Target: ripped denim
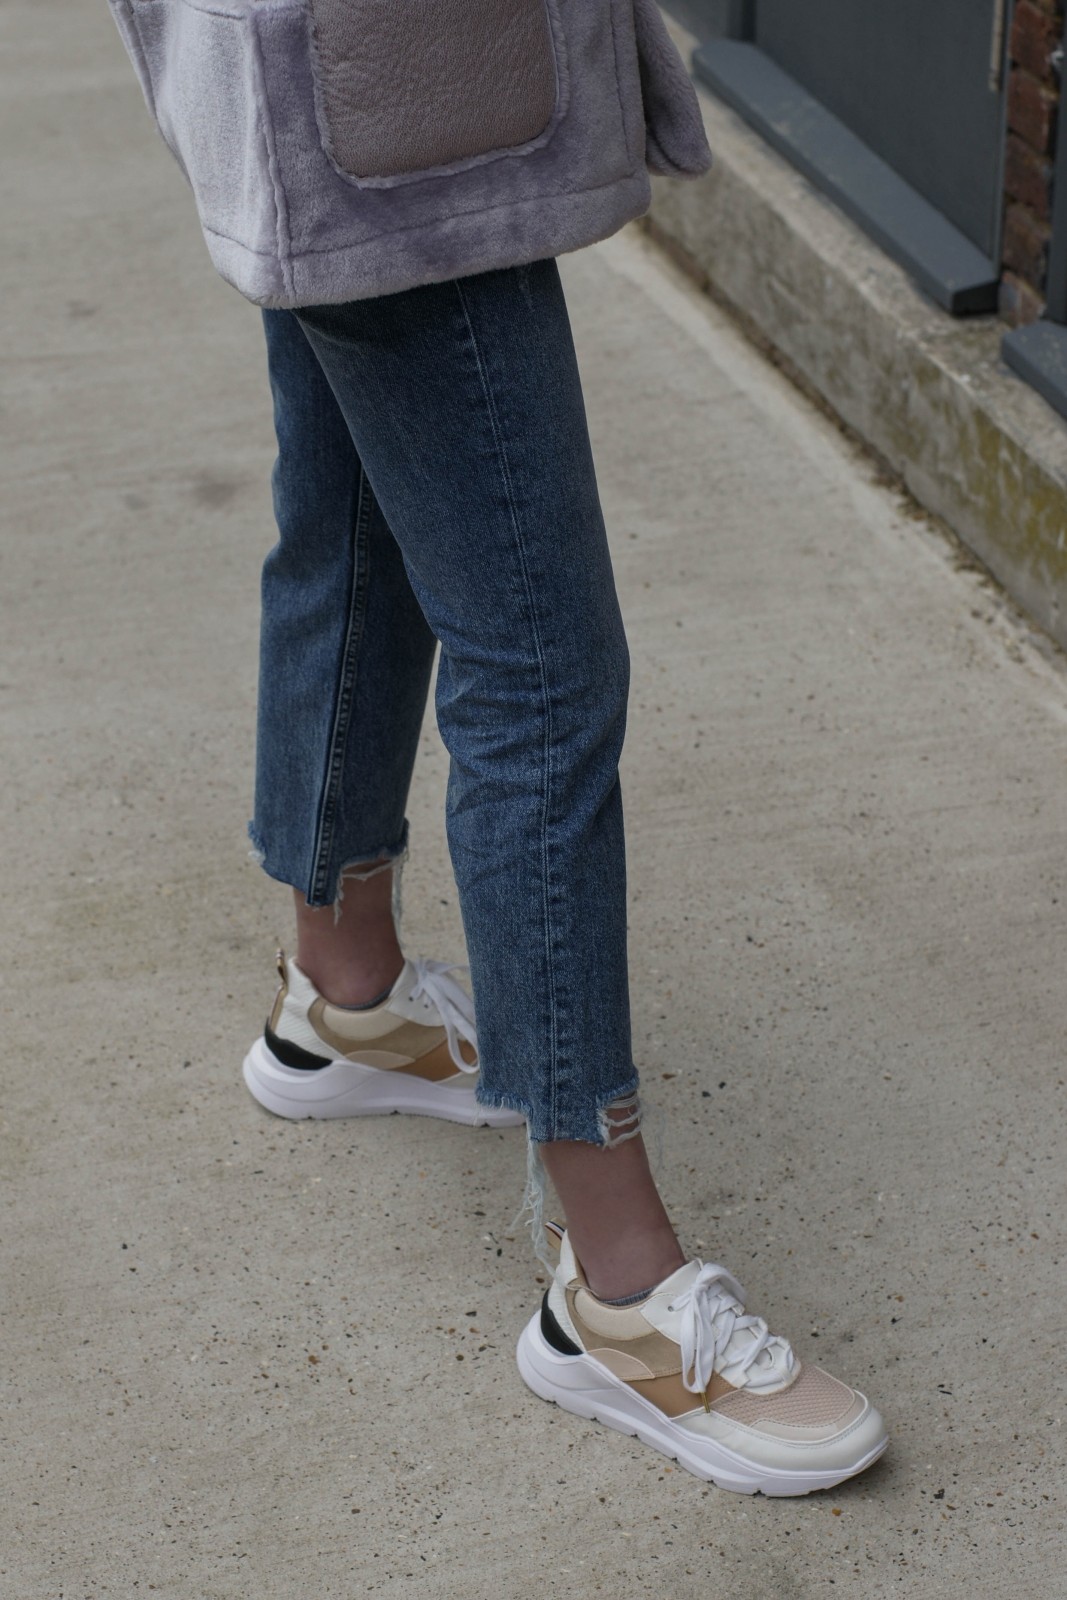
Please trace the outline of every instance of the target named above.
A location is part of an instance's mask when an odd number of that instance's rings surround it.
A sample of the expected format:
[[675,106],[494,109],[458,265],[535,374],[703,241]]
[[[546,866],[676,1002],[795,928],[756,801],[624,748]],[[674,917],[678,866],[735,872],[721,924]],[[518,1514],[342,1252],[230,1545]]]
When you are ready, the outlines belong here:
[[406,802],[437,641],[441,643],[436,692],[437,723],[450,756],[446,825],[468,948],[480,1046],[480,1100],[525,1114],[532,1146],[560,1138],[606,1144],[624,1135],[607,1110],[636,1092],[628,1008],[623,820],[618,765],[626,717],[629,657],[613,579],[568,319],[555,262],[547,261],[361,302],[264,314],[279,452],[272,485],[280,539],[265,562],[255,814],[249,833],[266,872],[301,889],[310,905],[336,904],[346,869],[406,854]]

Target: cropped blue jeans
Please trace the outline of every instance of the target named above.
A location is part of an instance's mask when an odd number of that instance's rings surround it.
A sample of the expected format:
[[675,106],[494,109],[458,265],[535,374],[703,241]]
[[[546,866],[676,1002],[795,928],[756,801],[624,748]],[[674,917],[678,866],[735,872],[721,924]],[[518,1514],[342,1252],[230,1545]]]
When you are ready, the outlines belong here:
[[628,692],[628,653],[608,551],[570,327],[556,264],[545,261],[344,305],[264,312],[279,453],[272,482],[279,538],[264,567],[255,814],[249,833],[266,870],[318,907],[335,903],[345,869],[405,852],[407,798],[437,641],[440,647],[436,694],[437,723],[450,757],[446,826],[467,944],[480,1045],[480,1100],[523,1112],[534,1144],[559,1138],[611,1143],[607,1107],[636,1090],[628,1007],[623,819],[618,770]]

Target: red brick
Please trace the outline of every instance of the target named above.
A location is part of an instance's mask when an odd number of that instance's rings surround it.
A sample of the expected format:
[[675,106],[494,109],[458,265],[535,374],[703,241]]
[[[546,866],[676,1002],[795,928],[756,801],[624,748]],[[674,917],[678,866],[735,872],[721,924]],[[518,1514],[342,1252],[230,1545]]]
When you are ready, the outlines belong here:
[[1004,188],[1007,198],[1021,203],[1033,212],[1039,220],[1048,221],[1050,217],[1053,166],[1050,160],[1036,154],[1018,135],[1010,133],[1007,140],[1005,160]]
[[1008,93],[1008,125],[1039,154],[1049,153],[1052,148],[1055,132],[1057,97],[1021,68],[1015,68],[1011,74]]
[[998,311],[1000,318],[1015,328],[1038,320],[1044,314],[1045,302],[1040,294],[1012,272],[1005,272],[1000,282],[998,294]]
[[1036,290],[1041,291],[1045,285],[1050,230],[1047,225],[1037,220],[1024,207],[1010,203],[1006,211],[1002,253],[1003,265],[1014,272]]
[[1062,22],[1055,15],[1041,9],[1031,0],[1018,0],[1011,33],[1011,55],[1013,60],[1042,82],[1054,87],[1056,81],[1051,65],[1051,57],[1062,41]]

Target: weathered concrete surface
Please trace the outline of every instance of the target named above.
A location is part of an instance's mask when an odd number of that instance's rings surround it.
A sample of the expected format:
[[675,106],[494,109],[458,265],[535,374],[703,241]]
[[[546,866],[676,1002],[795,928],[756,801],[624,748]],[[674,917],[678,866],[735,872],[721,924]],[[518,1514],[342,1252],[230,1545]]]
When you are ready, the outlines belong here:
[[[657,184],[651,226],[690,263],[695,274],[898,474],[922,505],[941,516],[1032,616],[1067,646],[1067,423],[999,359],[1004,325],[993,317],[953,319],[918,292],[907,277],[840,212],[711,93],[700,91],[716,163],[697,184]],[[687,52],[694,42],[681,26],[671,22],[679,44]]]
[[[633,238],[566,264],[636,671],[627,763],[637,1047],[649,1096],[666,1113],[665,1187],[686,1240],[730,1264],[797,1347],[877,1394],[894,1428],[893,1454],[853,1487],[804,1503],[753,1501],[714,1492],[635,1445],[541,1405],[520,1386],[510,1347],[540,1293],[524,1243],[507,1232],[521,1186],[522,1138],[403,1120],[311,1126],[271,1121],[243,1093],[238,1064],[271,995],[273,943],[289,935],[285,897],[246,861],[258,565],[270,541],[270,422],[256,314],[212,277],[180,178],[150,130],[106,13],[92,0],[3,7],[3,204],[10,269],[3,301],[3,861],[3,1284],[0,1593],[15,1600],[432,1597],[823,1597],[1064,1595],[1063,1163],[1066,676],[997,600],[718,314]],[[458,924],[441,831],[443,755],[428,728],[412,808],[416,850],[407,885],[409,945],[433,954],[457,950]]]

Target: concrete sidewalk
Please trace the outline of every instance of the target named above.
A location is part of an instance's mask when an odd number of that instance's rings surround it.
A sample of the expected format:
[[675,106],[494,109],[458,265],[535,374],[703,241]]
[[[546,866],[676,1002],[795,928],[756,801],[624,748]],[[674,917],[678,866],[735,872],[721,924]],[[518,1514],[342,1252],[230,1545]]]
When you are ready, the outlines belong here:
[[[1,1594],[12,1599],[402,1597],[570,1596],[803,1600],[818,1596],[1064,1596],[1064,923],[1067,906],[1067,675],[1051,651],[779,376],[639,238],[623,238],[564,264],[635,667],[627,763],[636,1047],[649,1099],[666,1114],[663,1181],[688,1244],[729,1265],[796,1348],[873,1393],[891,1421],[892,1453],[860,1481],[807,1502],[751,1500],[711,1490],[631,1441],[544,1406],[521,1387],[511,1345],[542,1292],[525,1241],[508,1233],[522,1185],[523,1137],[408,1120],[291,1126],[263,1115],[241,1087],[238,1066],[271,994],[273,946],[289,936],[286,897],[246,860],[259,563],[270,542],[270,419],[257,314],[212,276],[182,181],[150,125],[100,0],[54,0],[0,11],[5,250],[2,495],[4,816],[3,1368]],[[442,837],[444,753],[428,725],[411,808],[415,852],[406,881],[408,946],[436,956],[459,950],[459,920]]]

